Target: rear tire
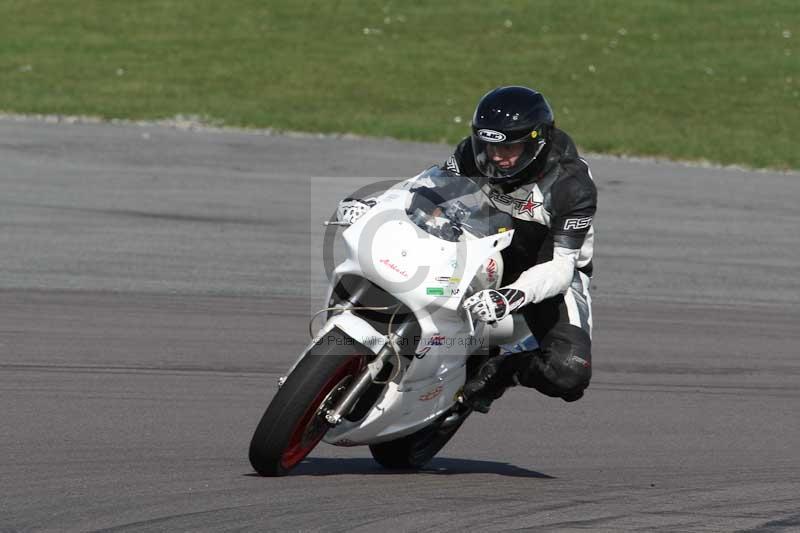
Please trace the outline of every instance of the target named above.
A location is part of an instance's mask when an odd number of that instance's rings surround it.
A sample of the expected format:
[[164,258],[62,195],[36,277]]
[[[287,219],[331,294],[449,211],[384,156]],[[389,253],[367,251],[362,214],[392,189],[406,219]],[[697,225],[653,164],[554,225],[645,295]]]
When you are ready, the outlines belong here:
[[449,442],[466,419],[467,415],[454,424],[447,427],[442,427],[442,423],[450,413],[446,413],[432,424],[410,435],[391,441],[370,445],[370,451],[374,459],[385,468],[413,470],[422,468]]
[[254,469],[263,476],[283,476],[304,459],[320,441],[330,427],[321,414],[323,403],[330,408],[364,368],[369,350],[355,343],[342,331],[335,328],[325,336],[325,342],[312,348],[289,375],[272,400],[257,426],[249,447],[249,460]]

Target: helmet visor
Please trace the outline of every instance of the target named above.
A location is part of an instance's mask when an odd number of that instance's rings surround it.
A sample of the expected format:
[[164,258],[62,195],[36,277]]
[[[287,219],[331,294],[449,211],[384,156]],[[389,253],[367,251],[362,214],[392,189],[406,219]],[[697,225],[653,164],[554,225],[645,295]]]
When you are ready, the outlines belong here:
[[483,175],[498,181],[513,177],[529,166],[541,151],[544,145],[544,139],[535,131],[518,139],[509,141],[505,140],[496,141],[491,138],[498,136],[486,135],[484,129],[472,134],[472,143],[476,165]]

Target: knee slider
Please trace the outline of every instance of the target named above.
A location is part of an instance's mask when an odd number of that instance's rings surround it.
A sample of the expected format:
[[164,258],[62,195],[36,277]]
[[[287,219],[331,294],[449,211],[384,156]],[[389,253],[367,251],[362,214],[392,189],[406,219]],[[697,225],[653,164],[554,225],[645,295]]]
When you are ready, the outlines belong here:
[[519,383],[525,386],[532,387],[549,396],[560,397],[568,401],[575,401],[583,395],[583,391],[588,387],[591,377],[591,367],[590,342],[587,334],[578,328],[573,329],[577,331],[568,331],[564,332],[554,331],[546,337],[541,350],[534,353],[531,358],[529,367],[518,374]]
[[562,392],[561,396],[565,399],[578,395],[573,399],[578,399],[582,395],[584,390],[588,387],[591,377],[591,368],[588,362],[579,356],[571,355],[567,359],[563,364],[562,368],[558,373],[556,384]]

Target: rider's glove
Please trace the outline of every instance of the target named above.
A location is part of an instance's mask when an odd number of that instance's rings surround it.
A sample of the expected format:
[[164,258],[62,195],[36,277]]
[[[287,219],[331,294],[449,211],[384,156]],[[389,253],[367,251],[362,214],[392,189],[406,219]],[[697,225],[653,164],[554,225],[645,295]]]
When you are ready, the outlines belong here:
[[338,204],[337,211],[337,221],[352,225],[368,211],[372,207],[376,204],[376,200],[372,199],[361,200],[361,199],[346,198]]
[[487,323],[492,324],[503,319],[509,314],[523,305],[525,301],[525,296],[523,292],[519,290],[506,288],[497,290],[491,289],[481,290],[465,300],[462,305],[466,309],[480,320]]

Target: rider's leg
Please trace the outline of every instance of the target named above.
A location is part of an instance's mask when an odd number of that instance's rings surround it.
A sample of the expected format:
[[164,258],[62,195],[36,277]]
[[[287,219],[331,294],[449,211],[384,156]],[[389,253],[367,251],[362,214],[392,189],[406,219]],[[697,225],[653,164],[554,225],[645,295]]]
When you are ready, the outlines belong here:
[[581,398],[591,379],[591,339],[592,321],[591,298],[589,294],[589,278],[584,274],[576,272],[573,282],[565,295],[549,299],[535,305],[528,306],[522,309],[527,322],[540,344],[540,350],[531,353],[528,366],[517,373],[520,385],[535,388],[547,396],[559,397],[567,401],[574,401]]
[[555,297],[521,309],[531,330],[540,342],[540,349],[505,356],[501,355],[490,357],[473,378],[464,387],[463,398],[466,403],[483,412],[487,411],[492,401],[500,397],[506,389],[516,383],[534,388],[547,395],[562,398],[567,401],[575,401],[581,397],[591,378],[591,299],[588,292],[589,277],[577,272],[567,295]]

